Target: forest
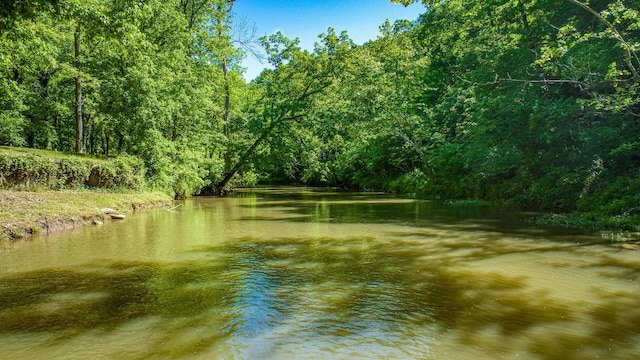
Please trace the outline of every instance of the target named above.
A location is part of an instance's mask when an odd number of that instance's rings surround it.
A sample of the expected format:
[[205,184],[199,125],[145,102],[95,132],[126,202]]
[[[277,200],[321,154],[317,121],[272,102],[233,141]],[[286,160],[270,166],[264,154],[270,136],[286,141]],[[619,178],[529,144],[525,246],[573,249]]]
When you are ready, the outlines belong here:
[[[225,193],[234,187],[261,184],[301,184],[403,193],[422,198],[479,200],[556,213],[598,214],[622,221],[632,221],[640,201],[640,0],[557,0],[423,0],[424,12],[418,19],[381,23],[379,37],[359,46],[346,33],[328,27],[311,50],[301,48],[298,40],[280,32],[256,39],[247,24],[233,18],[234,0],[34,0],[3,2],[0,8],[0,145],[53,150],[106,158],[129,156],[144,166],[144,186],[182,196]],[[244,80],[241,59],[261,53],[271,66],[249,83]],[[407,5],[414,0],[390,0]]]

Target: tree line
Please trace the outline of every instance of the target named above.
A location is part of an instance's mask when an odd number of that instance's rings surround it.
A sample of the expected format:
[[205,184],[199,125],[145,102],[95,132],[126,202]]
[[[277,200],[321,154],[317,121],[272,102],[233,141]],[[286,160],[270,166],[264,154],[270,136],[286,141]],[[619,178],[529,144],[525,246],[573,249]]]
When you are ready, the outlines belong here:
[[[296,183],[412,193],[418,196],[494,200],[548,211],[598,211],[618,215],[640,204],[640,97],[640,30],[639,1],[474,0],[422,1],[425,11],[418,19],[381,23],[379,37],[360,46],[332,28],[320,35],[314,49],[301,49],[299,41],[278,33],[259,39],[265,57],[272,66],[248,84],[243,80],[239,60],[256,49],[241,23],[232,17],[233,0],[118,1],[40,0],[3,7],[0,28],[0,144],[85,152],[109,156],[128,153],[143,160],[150,184],[184,195],[217,192],[235,184]],[[392,0],[407,5],[414,0]]]

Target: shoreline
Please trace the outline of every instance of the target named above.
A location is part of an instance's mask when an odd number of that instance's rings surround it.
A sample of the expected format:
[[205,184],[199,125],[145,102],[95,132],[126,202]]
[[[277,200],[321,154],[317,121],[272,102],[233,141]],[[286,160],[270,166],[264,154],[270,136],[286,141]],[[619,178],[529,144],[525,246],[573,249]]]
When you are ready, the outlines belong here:
[[113,221],[109,215],[104,213],[103,208],[112,208],[123,214],[128,215],[149,208],[166,206],[173,203],[172,198],[164,193],[156,192],[139,192],[125,193],[82,190],[32,191],[0,190],[0,242],[10,242],[20,239],[28,238],[38,234],[48,234],[84,226],[99,225],[109,221]]

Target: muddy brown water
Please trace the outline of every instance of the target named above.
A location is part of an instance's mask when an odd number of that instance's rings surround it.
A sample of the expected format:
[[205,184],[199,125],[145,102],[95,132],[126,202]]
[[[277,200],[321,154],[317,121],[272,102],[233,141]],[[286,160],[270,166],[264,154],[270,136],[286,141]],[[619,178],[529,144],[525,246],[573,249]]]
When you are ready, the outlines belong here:
[[617,249],[599,235],[529,226],[525,214],[479,206],[455,206],[372,193],[346,193],[300,188],[242,190],[229,198],[191,198],[173,212],[160,209],[145,211],[120,222],[39,237],[29,241],[5,244],[0,252],[0,359],[504,359],[640,359],[640,252]]

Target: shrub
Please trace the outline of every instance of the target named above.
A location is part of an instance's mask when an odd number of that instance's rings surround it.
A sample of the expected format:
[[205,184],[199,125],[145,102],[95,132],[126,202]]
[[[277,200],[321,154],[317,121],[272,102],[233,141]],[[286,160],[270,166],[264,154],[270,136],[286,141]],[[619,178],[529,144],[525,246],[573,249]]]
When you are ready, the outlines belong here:
[[58,173],[56,174],[58,179],[58,186],[61,188],[75,188],[83,186],[87,180],[91,169],[90,163],[86,162],[75,161],[67,159],[61,159],[58,165]]
[[57,183],[57,164],[54,163],[42,157],[30,154],[22,155],[0,154],[0,185],[6,188],[11,187],[24,186],[28,188],[35,186],[43,186],[47,188]]
[[631,209],[640,207],[640,175],[631,175],[627,176],[621,176],[614,179],[604,179],[594,186],[593,193],[582,196],[578,202],[578,210],[583,211],[591,211],[595,209],[604,214],[609,215],[621,215]]
[[432,181],[421,171],[415,168],[414,170],[401,176],[397,179],[390,182],[387,190],[391,192],[409,194],[416,196],[422,197],[426,195],[433,195],[434,191],[434,186]]
[[110,189],[119,188],[138,190],[144,187],[144,163],[137,158],[125,156],[110,160],[101,160],[93,158],[73,157],[67,157],[52,159],[48,157],[29,153],[25,154],[17,153],[0,153],[0,188],[24,188],[28,189],[39,188],[51,189],[78,188],[86,186]]

